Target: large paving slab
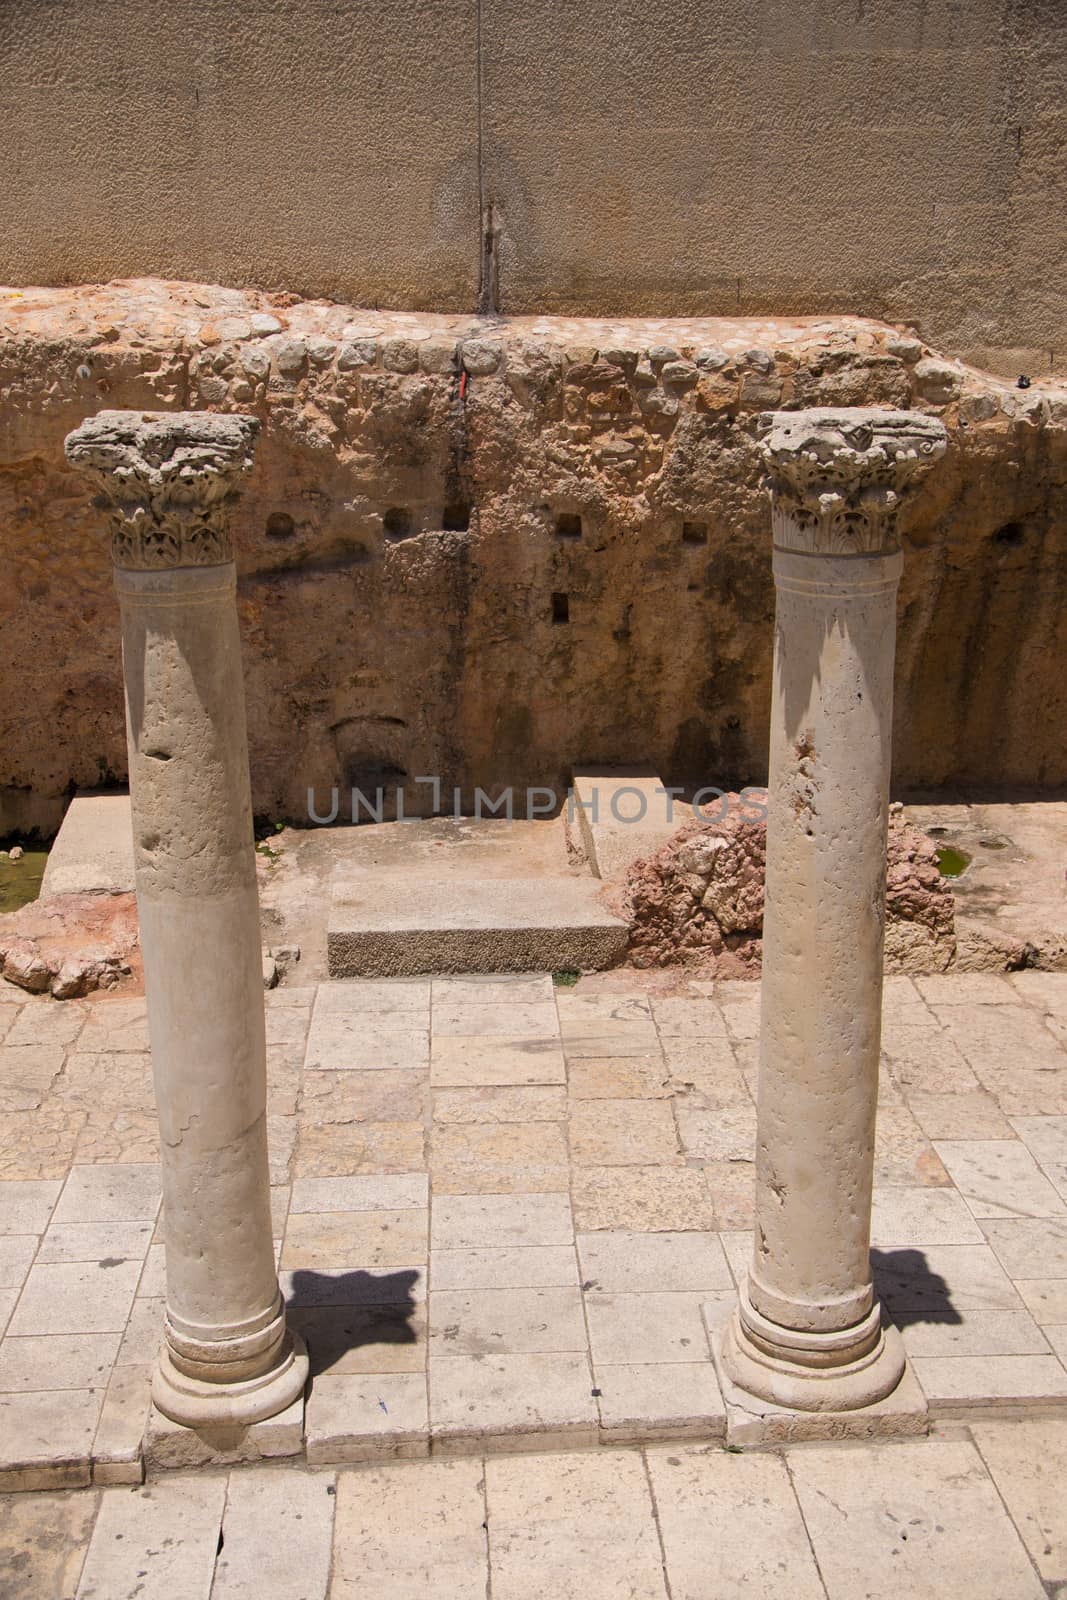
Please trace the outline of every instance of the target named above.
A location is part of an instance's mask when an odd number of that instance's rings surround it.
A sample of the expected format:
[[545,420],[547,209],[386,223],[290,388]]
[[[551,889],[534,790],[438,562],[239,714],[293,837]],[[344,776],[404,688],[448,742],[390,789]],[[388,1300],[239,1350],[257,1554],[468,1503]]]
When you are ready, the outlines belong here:
[[399,876],[358,879],[342,876],[335,881],[327,931],[330,976],[403,976],[422,973],[542,972],[563,969],[588,970],[609,967],[621,958],[628,944],[628,925],[601,904],[593,878],[563,876],[522,879],[411,879]]
[[129,794],[78,794],[71,802],[49,852],[40,892],[41,900],[60,895],[79,893],[128,893],[134,890],[134,864],[131,813]]

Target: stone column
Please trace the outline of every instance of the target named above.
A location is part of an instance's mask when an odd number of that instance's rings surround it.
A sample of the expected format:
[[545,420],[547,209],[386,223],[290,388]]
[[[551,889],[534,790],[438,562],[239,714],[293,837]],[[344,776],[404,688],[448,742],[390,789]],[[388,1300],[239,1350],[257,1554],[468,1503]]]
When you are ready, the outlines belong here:
[[251,467],[258,426],[254,418],[196,413],[164,414],[110,411],[90,419],[66,439],[67,459],[100,487],[110,530],[121,616],[136,884],[162,1161],[167,1289],[165,1338],[153,1384],[154,1402],[170,1419],[191,1426],[249,1424],[282,1411],[301,1394],[307,1377],[307,1353],[286,1326],[273,1255],[266,1128],[266,1058],[260,932],[234,567],[228,524],[240,479]]
[[743,1390],[789,1409],[849,1411],[883,1398],[895,1388],[905,1368],[897,1331],[882,1329],[868,1256],[880,1044],[888,793],[897,589],[903,561],[896,526],[899,501],[946,449],[942,423],[923,414],[858,409],[776,412],[765,420],[761,448],[769,469],[777,608],[770,748],[758,1118],[755,1245],[749,1277],[719,1351],[727,1373]]

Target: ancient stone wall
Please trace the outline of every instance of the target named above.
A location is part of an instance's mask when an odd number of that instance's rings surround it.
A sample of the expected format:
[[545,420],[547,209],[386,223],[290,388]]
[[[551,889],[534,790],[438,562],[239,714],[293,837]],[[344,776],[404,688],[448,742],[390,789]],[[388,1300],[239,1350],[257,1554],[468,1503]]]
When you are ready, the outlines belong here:
[[1067,180],[1062,156],[1067,98],[1067,8],[1058,0],[615,0],[608,6],[520,0],[266,0],[251,6],[224,0],[8,0],[0,9],[0,77],[5,89],[0,145],[0,283],[74,283],[153,273],[414,309],[590,314],[755,315],[851,313],[915,321],[932,344],[1005,373],[1043,374],[1067,359]]
[[944,418],[950,451],[917,508],[905,509],[894,762],[895,785],[1055,785],[1067,782],[1067,503],[1067,387],[1018,389],[937,355],[888,326],[863,320],[618,322],[393,315],[150,280],[105,288],[0,293],[0,829],[55,826],[70,790],[125,776],[117,612],[107,545],[88,485],[63,460],[64,434],[102,407],[209,408],[254,412],[263,423],[255,468],[234,518],[255,810],[275,818],[304,819],[309,785],[325,813],[332,787],[405,787],[409,810],[428,806],[428,775],[472,801],[474,786],[562,785],[571,765],[650,763],[668,782],[746,785],[765,778],[772,636],[769,510],[754,436],[761,411],[784,404],[914,405]]

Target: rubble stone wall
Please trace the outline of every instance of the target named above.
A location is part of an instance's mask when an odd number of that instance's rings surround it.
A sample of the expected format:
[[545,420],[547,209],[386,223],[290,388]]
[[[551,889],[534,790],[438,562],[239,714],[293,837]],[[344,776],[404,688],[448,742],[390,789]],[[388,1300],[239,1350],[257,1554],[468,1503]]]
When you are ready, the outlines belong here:
[[251,411],[264,423],[255,468],[234,519],[255,810],[273,818],[305,819],[309,785],[325,813],[333,786],[365,788],[405,786],[409,810],[426,809],[431,792],[415,778],[440,775],[446,807],[453,787],[563,785],[571,765],[649,764],[669,782],[743,786],[765,778],[773,613],[768,505],[754,439],[760,412],[786,404],[914,405],[944,418],[950,453],[903,521],[907,557],[900,601],[894,770],[896,785],[1053,786],[1067,782],[1067,387],[1014,388],[874,321],[489,319],[367,312],[330,304],[147,280],[94,288],[0,292],[0,830],[55,827],[71,791],[125,776],[118,624],[107,539],[89,487],[63,460],[64,434],[105,406]]
[[177,0],[165,8],[138,0],[9,0],[1,7],[0,282],[61,284],[151,274],[332,296],[359,304],[443,311],[491,307],[507,314],[748,315],[855,313],[916,322],[931,343],[1012,376],[1067,361],[1067,178],[1062,153],[1067,121],[1067,9],[1060,0],[614,0],[609,8],[550,0]]

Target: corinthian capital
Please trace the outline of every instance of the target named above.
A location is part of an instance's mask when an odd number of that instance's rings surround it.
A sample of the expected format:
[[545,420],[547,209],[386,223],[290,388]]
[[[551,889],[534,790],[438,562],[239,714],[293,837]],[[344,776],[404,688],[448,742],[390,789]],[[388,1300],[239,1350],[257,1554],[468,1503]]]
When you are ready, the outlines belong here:
[[759,447],[769,470],[765,482],[771,493],[774,544],[779,548],[817,554],[838,555],[887,552],[898,548],[896,518],[901,499],[945,452],[948,435],[938,419],[916,412],[853,408],[819,408],[765,414]]
[[242,478],[251,468],[260,423],[254,417],[196,412],[159,413],[113,410],[98,413],[68,435],[64,445],[68,461],[97,485],[102,493],[95,504],[106,513],[111,528],[114,564],[125,569],[156,569],[223,564],[233,558],[228,519]]

